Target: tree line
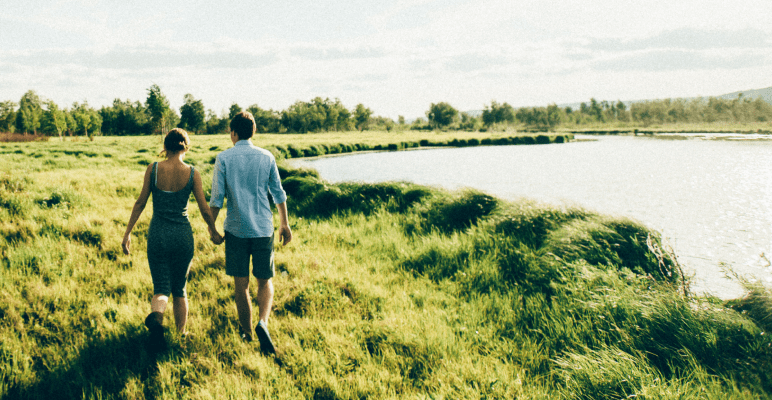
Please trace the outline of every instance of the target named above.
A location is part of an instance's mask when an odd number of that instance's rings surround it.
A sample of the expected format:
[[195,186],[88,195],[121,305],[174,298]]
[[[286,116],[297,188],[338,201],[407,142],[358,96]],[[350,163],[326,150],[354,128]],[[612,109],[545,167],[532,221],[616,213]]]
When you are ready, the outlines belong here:
[[[197,99],[191,94],[186,94],[178,112],[170,107],[168,99],[162,92],[159,86],[155,84],[148,88],[145,102],[115,99],[111,106],[104,106],[97,110],[86,102],[75,103],[69,108],[62,108],[52,101],[42,98],[32,90],[26,92],[18,102],[0,101],[0,132],[42,134],[55,136],[74,135],[136,135],[160,133],[179,127],[198,134],[217,134],[228,133],[230,119],[243,110],[237,103],[232,104],[228,110],[218,114],[210,109],[206,110],[201,99]],[[258,132],[298,133],[376,129],[390,130],[395,124],[391,119],[373,115],[373,110],[359,103],[353,110],[348,110],[339,99],[331,100],[317,97],[308,102],[298,101],[283,111],[265,110],[254,104],[246,108],[255,118]]]
[[517,109],[506,103],[491,102],[476,116],[469,113],[461,113],[447,103],[432,104],[427,114],[427,120],[418,119],[413,124],[415,129],[427,128],[431,129],[440,128],[471,130],[488,129],[513,125],[521,125],[527,128],[551,131],[558,127],[568,128],[602,124],[617,125],[649,126],[653,124],[698,123],[714,123],[718,122],[733,123],[772,122],[772,105],[760,98],[743,98],[742,94],[733,99],[715,98],[669,99],[634,102],[628,106],[622,101],[613,102],[601,101],[591,98],[589,102],[580,103],[579,108],[575,110],[571,106],[563,107],[552,104],[545,107],[522,107]]
[[[245,108],[255,116],[258,133],[299,133],[359,130],[391,130],[397,127],[416,130],[453,129],[473,131],[489,129],[505,129],[509,126],[523,126],[530,129],[553,130],[559,127],[605,124],[648,126],[652,124],[685,123],[712,123],[717,122],[740,123],[772,121],[772,105],[759,98],[753,99],[740,97],[734,99],[710,98],[652,100],[632,103],[598,101],[592,98],[575,109],[552,104],[545,107],[527,107],[515,108],[507,103],[490,102],[480,113],[461,112],[446,102],[432,103],[424,118],[418,118],[408,125],[403,115],[395,122],[390,117],[374,116],[372,110],[360,103],[350,111],[337,99],[333,100],[317,97],[308,102],[298,101],[281,111],[260,108],[256,103]],[[62,108],[52,101],[40,97],[32,90],[25,93],[18,102],[0,101],[0,132],[44,134],[54,136],[132,135],[162,133],[176,126],[198,134],[217,134],[228,133],[230,119],[243,109],[237,104],[232,104],[228,110],[218,114],[204,107],[203,101],[190,94],[185,95],[179,113],[169,106],[169,102],[157,84],[148,88],[145,102],[114,99],[112,106],[103,106],[98,110],[90,106],[87,101],[73,103],[69,108]]]

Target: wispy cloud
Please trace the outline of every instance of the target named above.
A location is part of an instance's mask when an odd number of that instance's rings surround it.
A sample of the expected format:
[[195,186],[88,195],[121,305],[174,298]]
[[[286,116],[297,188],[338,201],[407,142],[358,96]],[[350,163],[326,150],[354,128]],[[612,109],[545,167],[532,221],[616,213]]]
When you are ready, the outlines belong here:
[[290,49],[289,54],[300,59],[313,60],[326,60],[359,59],[383,57],[386,53],[383,49],[375,47],[350,47],[322,46],[311,46],[301,45]]
[[596,39],[591,41],[586,47],[594,51],[603,51],[618,52],[657,49],[668,49],[701,50],[734,48],[754,49],[765,48],[772,49],[772,35],[759,29],[748,28],[736,30],[681,28],[681,29],[665,31],[651,37],[630,39],[616,38]]
[[762,54],[744,52],[729,55],[713,52],[704,52],[681,50],[655,50],[629,53],[617,57],[595,61],[590,64],[592,68],[599,70],[630,71],[650,71],[657,72],[666,71],[689,70],[696,71],[700,70],[733,69],[764,66],[769,60]]
[[255,53],[251,52],[241,52],[229,49],[197,50],[186,50],[173,47],[125,47],[121,46],[106,51],[84,50],[55,50],[13,51],[2,55],[5,63],[26,67],[46,67],[58,65],[76,65],[88,68],[141,70],[146,69],[185,67],[204,68],[256,68],[269,65],[278,61],[278,55],[272,52]]

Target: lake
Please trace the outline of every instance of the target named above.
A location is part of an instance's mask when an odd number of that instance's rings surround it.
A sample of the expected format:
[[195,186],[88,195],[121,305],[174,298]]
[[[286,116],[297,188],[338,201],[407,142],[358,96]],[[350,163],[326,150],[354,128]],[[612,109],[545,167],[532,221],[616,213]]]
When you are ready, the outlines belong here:
[[741,136],[760,140],[734,140],[732,135],[690,135],[684,140],[637,136],[577,136],[577,141],[566,144],[440,148],[393,152],[378,152],[292,161],[292,165],[315,168],[329,182],[354,181],[368,182],[403,181],[452,189],[471,187],[510,201],[524,197],[556,205],[579,206],[602,213],[633,218],[662,233],[688,272],[694,275],[692,290],[728,299],[743,295],[740,285],[725,277],[723,263],[745,277],[772,284],[772,269],[766,259],[772,257],[772,141],[761,135]]

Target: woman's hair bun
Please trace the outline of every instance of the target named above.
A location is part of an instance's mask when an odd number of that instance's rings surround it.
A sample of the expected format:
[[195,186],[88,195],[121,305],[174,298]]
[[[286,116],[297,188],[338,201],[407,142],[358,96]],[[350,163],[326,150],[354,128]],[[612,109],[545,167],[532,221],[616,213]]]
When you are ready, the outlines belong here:
[[167,134],[164,141],[164,147],[167,153],[176,153],[180,151],[187,150],[190,145],[190,140],[186,131],[180,128],[175,128],[170,131]]

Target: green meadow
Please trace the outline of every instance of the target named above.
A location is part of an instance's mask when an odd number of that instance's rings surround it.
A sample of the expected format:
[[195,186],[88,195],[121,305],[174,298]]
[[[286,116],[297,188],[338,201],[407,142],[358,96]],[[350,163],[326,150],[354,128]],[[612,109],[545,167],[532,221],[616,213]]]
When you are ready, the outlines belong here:
[[[176,334],[170,314],[166,318],[168,350],[157,354],[146,350],[147,330],[142,322],[149,311],[152,286],[146,258],[146,234],[153,210],[149,204],[134,230],[131,256],[123,255],[119,246],[147,165],[159,159],[161,137],[98,137],[94,139],[0,144],[0,399],[236,399],[259,398],[294,399],[758,399],[772,396],[772,303],[767,289],[747,283],[748,296],[729,302],[692,293],[681,266],[658,234],[632,219],[614,218],[579,208],[562,208],[529,201],[507,202],[474,190],[449,191],[400,182],[373,184],[324,182],[315,171],[291,169],[283,159],[373,150],[401,150],[433,146],[518,145],[559,145],[573,136],[466,132],[350,132],[296,135],[257,135],[253,142],[272,151],[279,161],[295,239],[286,247],[277,246],[274,308],[269,327],[278,350],[277,357],[261,355],[258,344],[240,340],[231,279],[224,272],[224,249],[212,244],[194,201],[188,206],[197,247],[188,285],[190,312],[187,338]],[[208,194],[215,154],[232,146],[227,136],[194,136],[186,161],[200,170]]]

